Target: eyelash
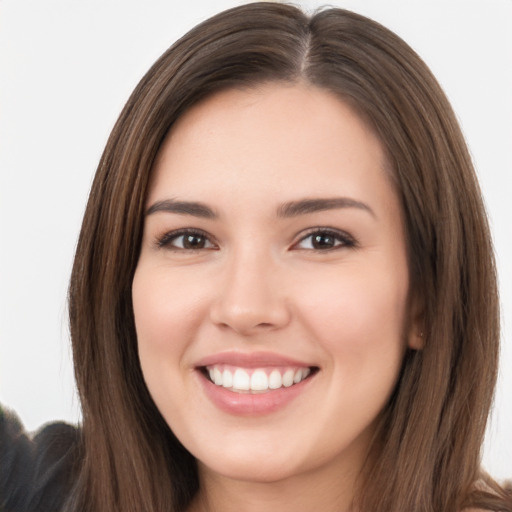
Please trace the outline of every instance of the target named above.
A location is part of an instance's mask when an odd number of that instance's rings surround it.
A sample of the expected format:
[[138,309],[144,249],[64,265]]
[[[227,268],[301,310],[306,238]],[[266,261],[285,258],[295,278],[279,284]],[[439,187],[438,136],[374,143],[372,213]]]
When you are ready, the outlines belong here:
[[[330,228],[316,227],[311,229],[296,242],[291,246],[298,250],[311,251],[321,253],[328,252],[345,248],[352,248],[357,247],[356,240],[346,232]],[[210,235],[202,230],[188,228],[169,232],[157,239],[156,244],[158,248],[168,248],[175,251],[189,251],[214,250],[218,249],[216,243],[212,241]],[[320,235],[326,237],[333,237],[335,246],[322,249],[314,248],[300,248],[297,246],[315,235]],[[189,248],[172,246],[172,242],[187,235],[200,237],[205,239],[206,243],[210,243],[212,247]]]
[[335,240],[335,246],[323,249],[314,249],[316,248],[307,249],[303,248],[297,250],[305,250],[324,253],[345,248],[353,248],[357,247],[356,240],[350,235],[344,231],[336,230],[330,228],[317,227],[309,229],[306,234],[302,236],[298,242],[294,243],[292,247],[296,247],[301,243],[315,235],[319,235],[331,237]]
[[[172,246],[171,242],[175,241],[181,237],[188,235],[196,236],[201,237],[208,241],[215,246],[215,243],[210,240],[210,235],[202,230],[196,229],[192,229],[188,228],[169,232],[165,234],[160,238],[157,239],[156,244],[158,248],[168,247],[172,250],[179,251],[186,251],[203,250],[206,248],[193,249],[189,249]],[[211,249],[210,247],[205,249]]]

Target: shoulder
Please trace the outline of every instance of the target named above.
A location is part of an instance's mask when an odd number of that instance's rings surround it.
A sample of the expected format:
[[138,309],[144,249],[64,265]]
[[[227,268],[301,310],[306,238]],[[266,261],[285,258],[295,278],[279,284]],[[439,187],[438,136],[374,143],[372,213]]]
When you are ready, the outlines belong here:
[[60,509],[73,483],[73,476],[76,472],[80,440],[80,433],[78,429],[65,423],[54,423],[46,425],[34,435],[29,435],[24,429],[17,416],[0,407],[0,511],[56,511]]

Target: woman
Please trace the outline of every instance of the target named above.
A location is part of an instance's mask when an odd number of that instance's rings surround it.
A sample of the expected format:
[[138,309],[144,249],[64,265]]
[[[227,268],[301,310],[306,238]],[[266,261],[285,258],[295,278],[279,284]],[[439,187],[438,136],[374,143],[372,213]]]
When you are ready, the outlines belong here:
[[491,510],[512,510],[510,495],[479,472],[479,454],[495,383],[499,332],[495,274],[487,222],[468,152],[449,104],[428,69],[405,43],[374,22],[342,10],[324,10],[309,18],[295,8],[276,4],[250,4],[220,14],[192,30],[162,56],[138,85],[113,130],[94,180],[79,240],[70,287],[70,320],[77,382],[83,410],[81,437],[64,458],[67,470],[64,510],[264,510],[268,509],[457,511],[470,507]]

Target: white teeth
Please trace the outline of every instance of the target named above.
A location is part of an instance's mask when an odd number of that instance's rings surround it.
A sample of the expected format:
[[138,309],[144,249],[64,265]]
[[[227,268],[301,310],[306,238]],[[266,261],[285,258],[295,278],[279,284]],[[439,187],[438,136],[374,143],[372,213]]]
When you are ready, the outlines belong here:
[[281,387],[282,387],[282,377],[279,371],[278,370],[274,370],[270,373],[269,380],[268,384],[269,383],[268,387],[271,389],[277,389]]
[[233,376],[233,383],[232,388],[239,390],[250,390],[250,378],[248,373],[241,369],[237,369]]
[[229,370],[225,369],[222,373],[222,386],[227,388],[231,388],[233,385],[233,375]]
[[211,381],[215,384],[234,391],[264,392],[270,390],[274,390],[283,387],[287,388],[299,383],[307,377],[311,372],[310,368],[301,368],[295,369],[291,368],[280,370],[276,368],[269,372],[262,368],[250,370],[246,370],[241,368],[231,369],[225,368],[224,365],[215,365],[206,368]]
[[284,374],[282,378],[284,388],[285,387],[289,387],[293,385],[294,373],[294,371],[290,369],[284,373]]
[[222,385],[222,374],[218,368],[214,368],[214,383],[217,385]]
[[257,370],[251,375],[250,386],[250,390],[258,391],[267,390],[269,386],[269,382],[266,373],[262,370]]

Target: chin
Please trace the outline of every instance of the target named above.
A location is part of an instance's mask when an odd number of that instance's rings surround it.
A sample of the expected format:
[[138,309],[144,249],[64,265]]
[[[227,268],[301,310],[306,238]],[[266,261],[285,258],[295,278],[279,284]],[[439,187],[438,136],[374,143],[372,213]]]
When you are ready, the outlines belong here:
[[294,465],[273,460],[269,457],[270,460],[255,462],[246,458],[239,458],[222,461],[218,461],[211,465],[207,465],[202,462],[198,461],[200,474],[215,474],[233,480],[255,483],[274,483],[286,480],[302,472]]

